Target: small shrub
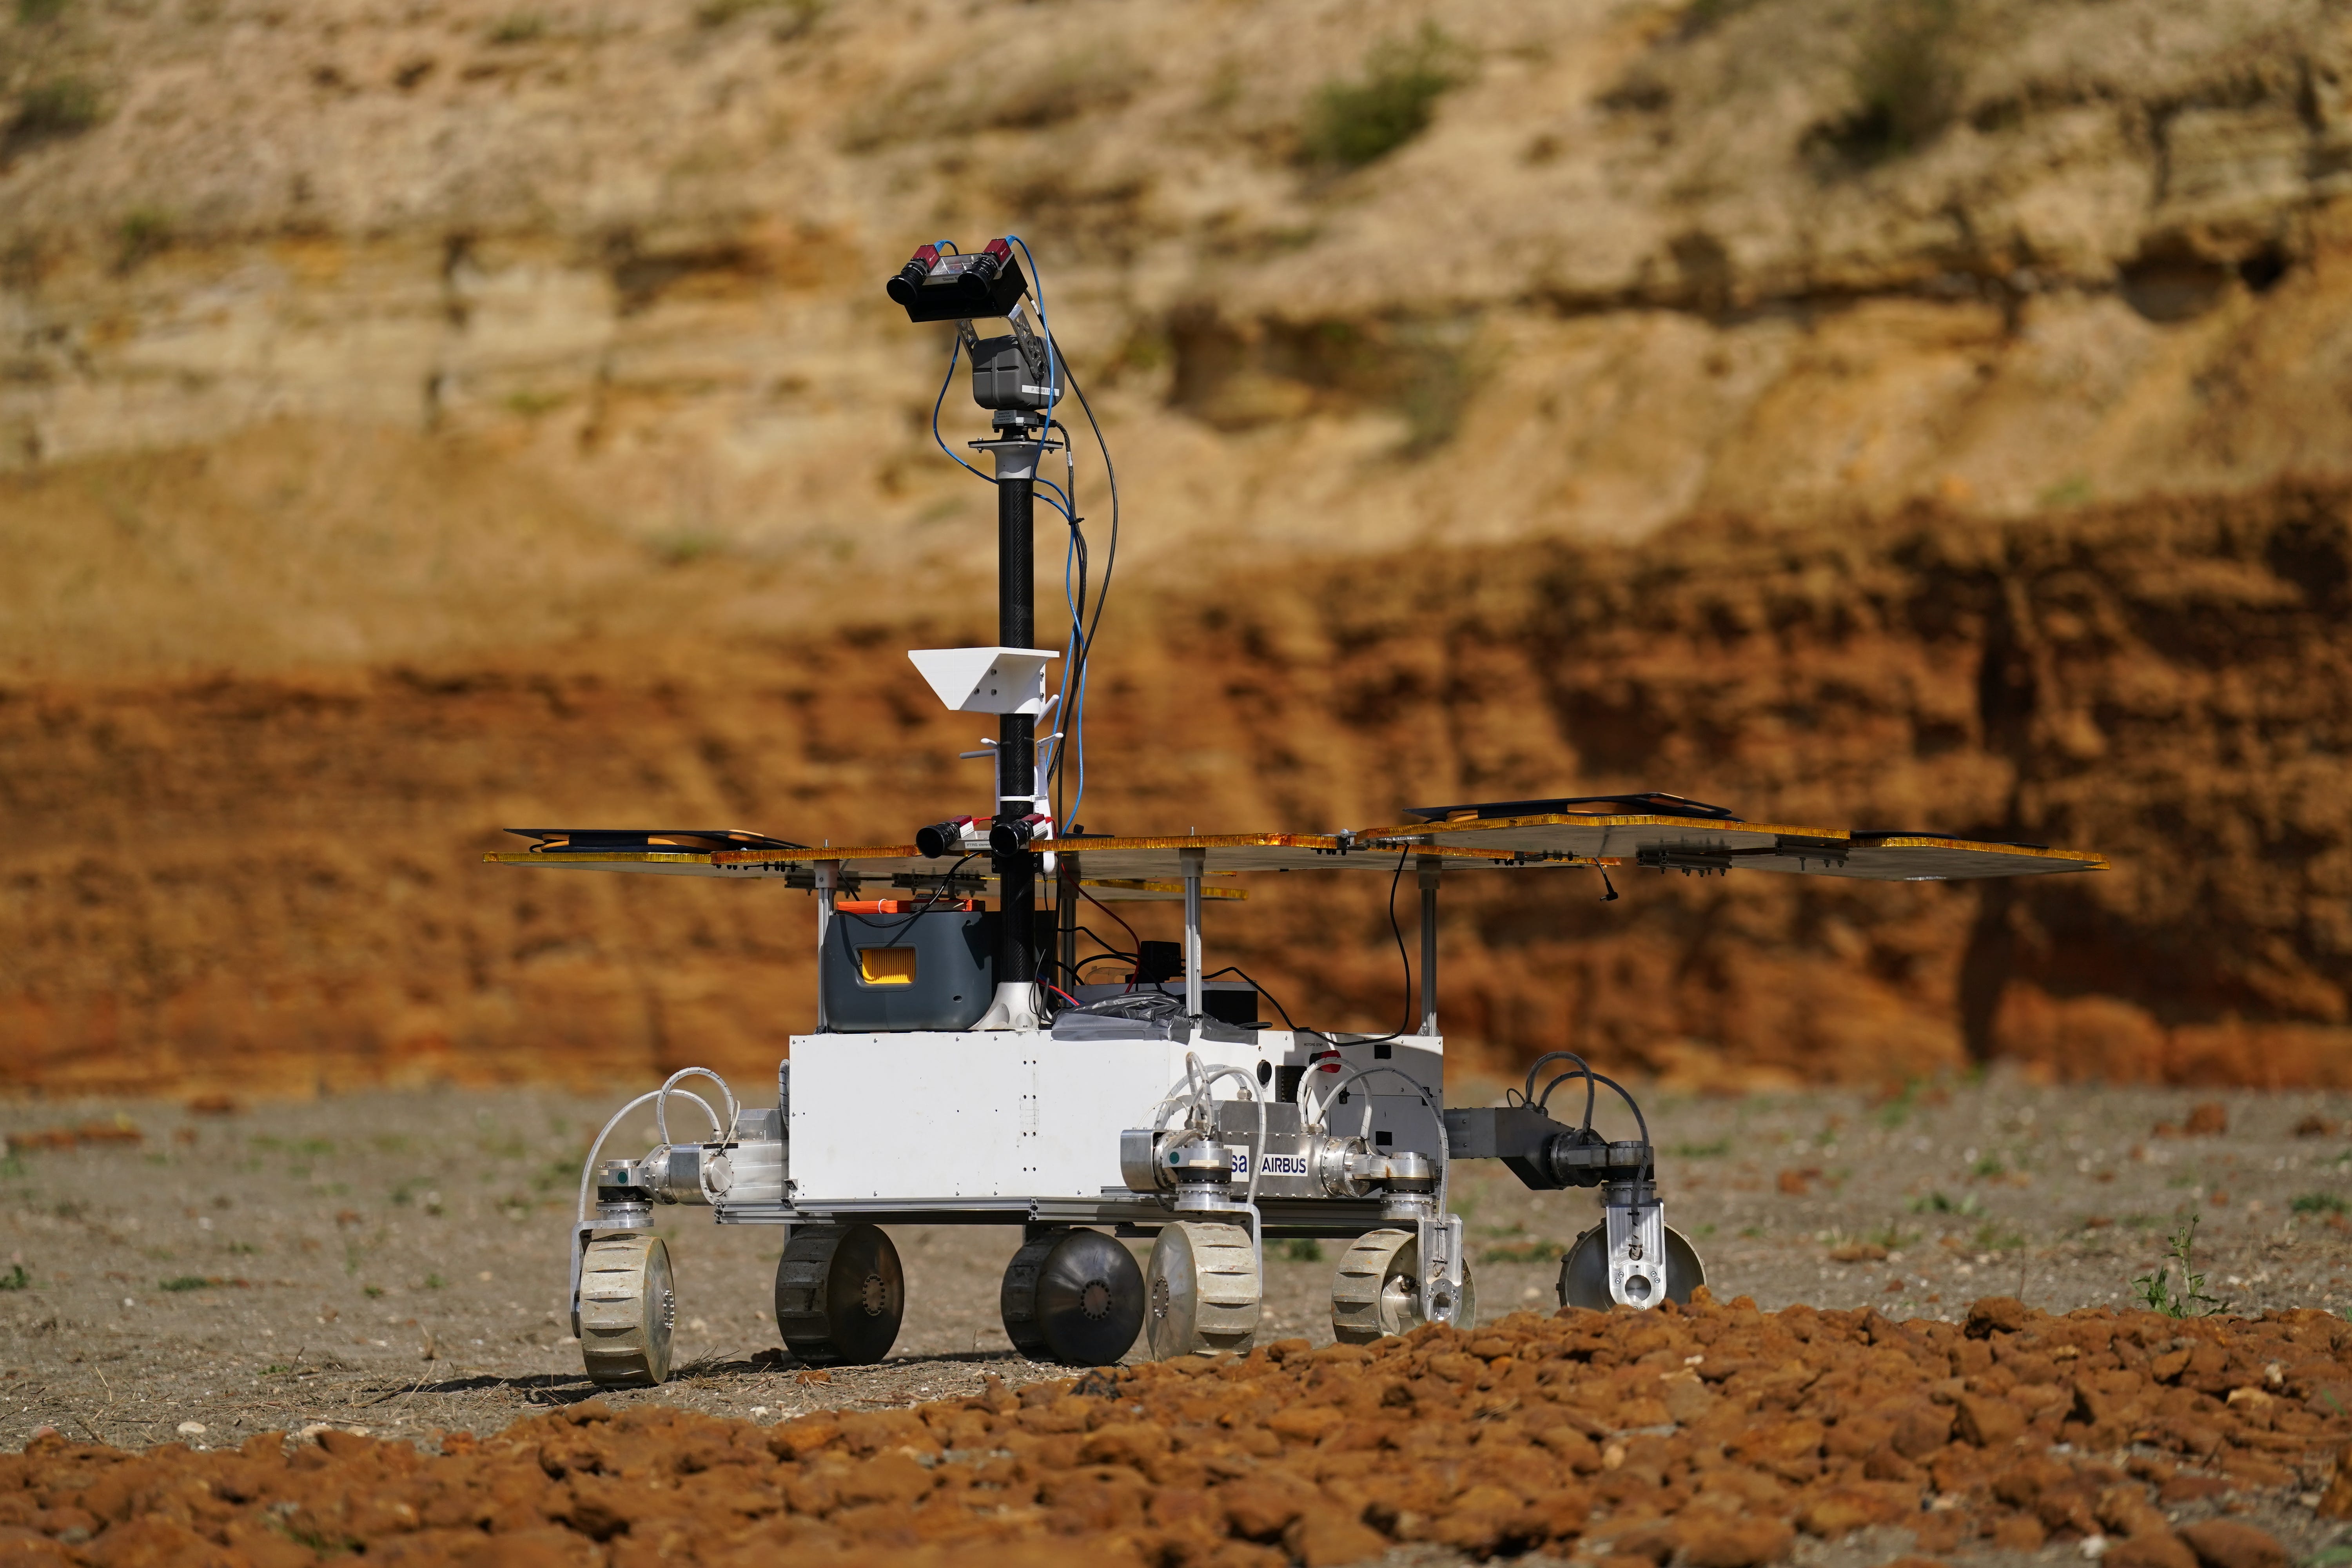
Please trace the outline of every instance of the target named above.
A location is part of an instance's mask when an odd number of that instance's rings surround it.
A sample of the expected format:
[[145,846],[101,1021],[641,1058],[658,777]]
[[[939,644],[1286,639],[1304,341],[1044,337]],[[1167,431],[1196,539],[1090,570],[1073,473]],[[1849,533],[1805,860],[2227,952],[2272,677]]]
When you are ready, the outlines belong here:
[[12,1264],[5,1275],[0,1275],[0,1290],[22,1290],[29,1288],[31,1282],[29,1273],[21,1263]]
[[1471,79],[1470,51],[1433,23],[1425,23],[1413,38],[1383,40],[1367,52],[1360,79],[1325,82],[1309,102],[1301,151],[1308,162],[1353,170],[1376,161],[1423,133],[1433,120],[1438,99]]
[[536,41],[546,34],[547,26],[544,18],[533,13],[517,13],[503,18],[493,26],[488,36],[488,42],[496,46],[512,46]]
[[374,1284],[367,1284],[362,1287],[362,1293],[371,1300],[381,1299],[385,1293],[384,1288]]
[[1956,50],[1955,0],[1883,0],[1875,8],[1849,75],[1855,107],[1837,121],[1816,128],[1809,140],[1813,150],[1855,166],[1869,167],[1916,152],[1938,137],[1957,113],[1962,83]]
[[1325,1254],[1319,1241],[1312,1237],[1288,1239],[1283,1246],[1280,1255],[1285,1261],[1305,1263],[1323,1262]]
[[2352,1202],[2342,1194],[2335,1192],[2314,1192],[2298,1195],[2293,1199],[2290,1205],[2292,1212],[2299,1214],[2345,1214],[2352,1211]]
[[1977,1229],[1972,1238],[1973,1243],[1979,1251],[1995,1252],[2019,1250],[2026,1245],[2025,1237],[2019,1232],[2003,1228],[1993,1223],[1987,1223]]
[[747,15],[772,11],[780,14],[772,33],[779,41],[802,36],[811,29],[828,9],[828,0],[707,0],[695,10],[696,24],[707,29],[721,28]]
[[428,1273],[424,1281],[425,1289],[436,1290],[446,1289],[448,1282],[437,1273]]
[[119,272],[129,272],[168,247],[173,238],[173,224],[168,215],[152,208],[140,207],[126,215],[118,226],[116,268]]
[[159,1287],[163,1291],[177,1293],[212,1288],[217,1281],[206,1277],[189,1275],[172,1278],[159,1281]]
[[1689,1159],[1715,1158],[1727,1155],[1731,1152],[1732,1144],[1728,1136],[1703,1143],[1681,1143],[1668,1150],[1671,1157]]
[[11,121],[6,139],[12,149],[81,134],[98,124],[101,117],[100,99],[95,84],[79,76],[63,76],[35,84],[26,89]]
[[[2134,1278],[2132,1283],[2141,1300],[2152,1310],[2177,1319],[2212,1315],[2226,1310],[2230,1302],[2205,1293],[2205,1274],[2195,1271],[2193,1264],[2193,1239],[2200,1216],[2191,1215],[2184,1226],[2167,1237],[2166,1258],[2152,1273]],[[2175,1268],[2179,1270],[2177,1283],[2171,1276]]]
[[70,0],[16,0],[15,10],[18,23],[26,26],[42,26],[57,21],[69,7]]

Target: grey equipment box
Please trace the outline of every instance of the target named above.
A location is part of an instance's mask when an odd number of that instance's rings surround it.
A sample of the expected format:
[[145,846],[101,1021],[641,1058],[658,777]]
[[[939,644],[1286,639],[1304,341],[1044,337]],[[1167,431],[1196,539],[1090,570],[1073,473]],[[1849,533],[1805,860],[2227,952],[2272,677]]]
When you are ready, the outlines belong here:
[[1000,913],[943,910],[921,913],[836,913],[828,923],[821,963],[824,1027],[834,1032],[955,1031],[969,1029],[984,1015],[993,999],[993,966]]

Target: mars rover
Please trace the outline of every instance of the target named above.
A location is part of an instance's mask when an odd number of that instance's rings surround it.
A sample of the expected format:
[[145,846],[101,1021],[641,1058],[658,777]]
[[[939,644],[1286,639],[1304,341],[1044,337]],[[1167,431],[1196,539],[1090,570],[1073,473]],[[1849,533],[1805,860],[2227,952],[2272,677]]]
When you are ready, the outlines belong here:
[[[943,399],[962,354],[992,431],[979,442],[998,499],[999,639],[992,647],[914,650],[909,659],[949,710],[998,714],[995,811],[925,826],[908,845],[814,847],[735,830],[518,830],[532,847],[488,858],[505,865],[772,880],[815,894],[819,1016],[779,1066],[774,1098],[744,1101],[713,1072],[689,1068],[617,1111],[589,1152],[572,1240],[572,1313],[589,1375],[604,1384],[656,1384],[667,1377],[676,1291],[655,1205],[708,1205],[718,1223],[785,1226],[773,1303],[783,1343],[812,1365],[877,1362],[897,1337],[906,1296],[890,1224],[1021,1224],[1001,1290],[1004,1331],[1031,1358],[1087,1366],[1119,1361],[1142,1337],[1156,1358],[1248,1348],[1258,1331],[1265,1243],[1295,1237],[1347,1241],[1331,1285],[1332,1329],[1345,1342],[1476,1320],[1475,1281],[1447,1187],[1455,1161],[1496,1158],[1531,1188],[1598,1188],[1601,1215],[1563,1258],[1557,1290],[1563,1305],[1644,1307],[1687,1299],[1705,1273],[1689,1243],[1664,1224],[1653,1142],[1631,1094],[1570,1052],[1546,1055],[1503,1106],[1446,1107],[1436,982],[1437,895],[1447,877],[1632,868],[1706,874],[1739,869],[1906,881],[2101,868],[2099,857],[2029,846],[1746,822],[1722,808],[1661,795],[1463,804],[1414,810],[1407,821],[1342,832],[1113,837],[1066,828],[1056,805],[1070,785],[1083,800],[1085,679],[1117,550],[1118,495],[1108,447],[1024,273],[1021,241],[1001,237],[975,254],[925,245],[887,287],[913,321],[955,323]],[[1202,911],[1265,875],[1372,873],[1398,886],[1410,870],[1420,897],[1418,1019],[1386,1036],[1266,1026],[1256,985],[1207,968]],[[1090,604],[1072,435],[1056,415],[1075,394],[1111,481],[1110,556]],[[1082,906],[1181,899],[1184,941],[1080,955]],[[1041,499],[1067,524],[1068,626],[1060,650],[1034,647],[1034,509]],[[659,1142],[635,1158],[602,1158],[614,1129],[650,1104]],[[1639,1135],[1612,1141],[1593,1126],[1601,1090],[1623,1099]],[[1561,1086],[1582,1088],[1581,1116],[1550,1109]],[[1145,1268],[1115,1237],[1155,1238]],[[974,321],[1003,321],[1006,333],[981,339]]]

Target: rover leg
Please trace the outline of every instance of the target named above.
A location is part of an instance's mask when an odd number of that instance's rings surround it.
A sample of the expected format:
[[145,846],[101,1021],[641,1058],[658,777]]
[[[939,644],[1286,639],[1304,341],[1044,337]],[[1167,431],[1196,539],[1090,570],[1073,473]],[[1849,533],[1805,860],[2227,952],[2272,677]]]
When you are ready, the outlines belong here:
[[1248,1350],[1254,1342],[1260,1314],[1262,1286],[1251,1237],[1243,1226],[1183,1220],[1161,1229],[1144,1276],[1149,1297],[1144,1323],[1152,1356],[1161,1360],[1194,1353]]
[[1146,1295],[1142,1275],[1128,1247],[1098,1231],[1056,1227],[1030,1236],[1007,1267],[1000,1294],[1003,1322],[1014,1348],[1030,1360],[1088,1367],[1116,1364],[1134,1344],[1143,1322]]
[[775,1307],[778,1327],[786,1346],[802,1362],[816,1366],[869,1363],[882,1360],[894,1342],[904,1315],[904,1279],[896,1248],[884,1232],[872,1225],[800,1225],[793,1227],[775,1279]]
[[[1413,1231],[1383,1229],[1367,1233],[1351,1245],[1338,1267],[1332,1294],[1334,1331],[1340,1342],[1365,1343],[1385,1336],[1407,1332],[1423,1321],[1420,1305],[1420,1247]],[[1475,1283],[1466,1258],[1464,1262],[1461,1294],[1454,1321],[1465,1328],[1477,1319]]]
[[654,1386],[665,1382],[670,1366],[672,1329],[676,1306],[673,1278],[665,1243],[651,1234],[635,1234],[604,1238],[588,1244],[583,1258],[579,1325],[584,1366],[590,1379],[604,1386]]
[[[1563,1258],[1558,1286],[1559,1304],[1608,1311],[1614,1303],[1610,1290],[1609,1249],[1606,1227],[1598,1226],[1583,1233]],[[1693,1247],[1677,1230],[1664,1226],[1665,1266],[1664,1298],[1686,1306],[1694,1289],[1705,1282],[1704,1265]]]

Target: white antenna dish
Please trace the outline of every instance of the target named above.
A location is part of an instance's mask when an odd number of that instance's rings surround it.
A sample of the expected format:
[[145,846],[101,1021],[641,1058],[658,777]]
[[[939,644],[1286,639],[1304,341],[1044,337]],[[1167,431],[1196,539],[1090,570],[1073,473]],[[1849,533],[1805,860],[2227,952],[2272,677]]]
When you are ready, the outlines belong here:
[[1001,647],[910,650],[908,656],[949,710],[1038,716],[1047,702],[1045,670],[1047,663],[1061,657],[1057,651]]

